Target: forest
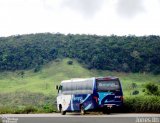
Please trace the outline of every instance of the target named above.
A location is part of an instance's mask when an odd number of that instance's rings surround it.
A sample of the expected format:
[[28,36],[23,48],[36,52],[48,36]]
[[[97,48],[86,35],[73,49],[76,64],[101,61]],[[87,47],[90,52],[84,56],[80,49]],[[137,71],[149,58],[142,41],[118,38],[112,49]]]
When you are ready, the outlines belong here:
[[151,35],[149,36],[133,36],[135,35],[121,36],[112,35],[110,36],[104,36],[80,34],[68,34],[66,35],[58,33],[39,33],[37,34],[17,35],[6,37],[0,37],[0,71],[11,71],[20,70],[33,69],[36,71],[40,70],[41,66],[49,62],[54,60],[68,57],[69,58],[75,59],[85,67],[89,69],[108,70],[112,71],[129,72],[144,72],[158,74],[160,73],[160,36]]

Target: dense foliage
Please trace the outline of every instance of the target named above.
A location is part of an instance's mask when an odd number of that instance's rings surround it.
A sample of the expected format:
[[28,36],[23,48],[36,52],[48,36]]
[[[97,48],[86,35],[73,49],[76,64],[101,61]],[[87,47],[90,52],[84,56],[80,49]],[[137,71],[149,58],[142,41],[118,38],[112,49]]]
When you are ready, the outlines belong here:
[[160,105],[159,100],[160,102],[160,97],[158,96],[129,96],[131,97],[126,97],[124,101],[124,105],[123,109],[125,109],[122,111],[126,112],[130,112],[134,113],[132,112],[141,113],[153,113],[151,112],[156,113],[160,113]]
[[18,36],[2,37],[0,39],[0,70],[14,70],[35,68],[35,71],[40,68],[40,66],[48,62],[57,58],[68,57],[77,59],[80,63],[84,64],[87,68],[92,69],[112,70],[130,72],[147,72],[160,73],[160,36],[144,36],[140,37],[132,36],[114,36],[116,35],[108,36],[86,35],[78,35],[67,34],[69,35],[44,33],[45,34],[16,35]]
[[147,84],[146,85],[147,93],[145,94],[150,95],[155,95],[160,96],[160,91],[158,85],[157,85],[154,83],[149,83]]

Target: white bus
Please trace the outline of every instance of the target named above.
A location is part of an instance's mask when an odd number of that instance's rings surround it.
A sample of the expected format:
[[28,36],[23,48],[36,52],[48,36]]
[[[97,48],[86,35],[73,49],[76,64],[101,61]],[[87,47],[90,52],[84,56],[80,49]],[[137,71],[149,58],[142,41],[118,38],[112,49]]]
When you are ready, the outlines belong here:
[[79,111],[82,113],[80,114],[85,114],[86,111],[93,110],[97,110],[101,109],[103,112],[104,113],[109,113],[110,109],[111,109],[114,107],[121,106],[123,102],[123,95],[120,81],[119,80],[117,77],[97,77],[99,78],[94,77],[92,78],[85,78],[66,80],[62,81],[59,86],[56,87],[58,91],[57,102],[57,107],[58,111],[60,111],[62,115],[65,115],[67,111],[68,112]]

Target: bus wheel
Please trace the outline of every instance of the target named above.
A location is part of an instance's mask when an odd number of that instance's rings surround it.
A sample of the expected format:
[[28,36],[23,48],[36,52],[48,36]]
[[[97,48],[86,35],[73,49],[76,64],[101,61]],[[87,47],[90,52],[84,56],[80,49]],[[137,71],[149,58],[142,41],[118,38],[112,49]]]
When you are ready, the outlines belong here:
[[66,111],[61,111],[61,114],[64,115],[66,114]]
[[80,107],[80,111],[81,115],[85,115],[85,113],[84,106],[82,104]]
[[65,113],[67,112],[62,110],[62,106],[60,104],[59,109],[60,113],[63,115],[67,114]]
[[59,110],[60,114],[62,111],[62,107],[63,106],[59,105]]
[[105,109],[104,108],[102,112],[104,113],[102,114],[110,114],[110,109],[106,108]]

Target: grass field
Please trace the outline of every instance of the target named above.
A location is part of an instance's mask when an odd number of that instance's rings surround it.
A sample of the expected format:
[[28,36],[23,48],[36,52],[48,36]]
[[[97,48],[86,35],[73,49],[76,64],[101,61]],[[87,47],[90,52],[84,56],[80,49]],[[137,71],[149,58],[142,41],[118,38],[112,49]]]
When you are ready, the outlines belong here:
[[131,85],[131,83],[136,83],[138,88],[134,88],[140,91],[140,94],[143,94],[142,90],[143,90],[145,84],[149,82],[154,82],[158,84],[160,83],[160,75],[145,74],[139,73],[129,73],[113,72],[97,70],[90,70],[86,69],[76,61],[74,59],[72,65],[67,64],[67,61],[71,60],[69,59],[64,59],[62,60],[58,60],[55,62],[51,62],[46,65],[42,67],[40,71],[35,73],[33,70],[30,70],[24,71],[24,75],[19,74],[23,71],[7,72],[1,72],[0,75],[0,93],[16,92],[23,91],[36,92],[46,94],[56,94],[55,86],[60,83],[61,79],[62,80],[73,78],[95,77],[104,76],[116,76],[120,78],[122,83],[123,90],[125,95],[129,95],[132,90]]

